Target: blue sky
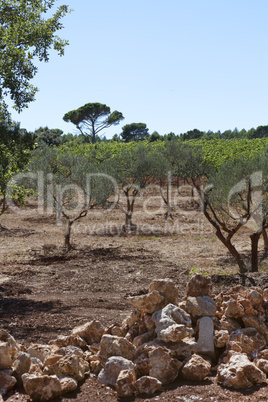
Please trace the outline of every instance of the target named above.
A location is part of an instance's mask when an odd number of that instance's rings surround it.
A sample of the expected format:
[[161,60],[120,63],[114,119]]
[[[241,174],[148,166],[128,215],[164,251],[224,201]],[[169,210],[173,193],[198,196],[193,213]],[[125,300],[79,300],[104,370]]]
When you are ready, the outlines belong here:
[[33,82],[40,88],[35,101],[19,115],[12,111],[13,119],[21,122],[21,127],[31,131],[43,126],[62,129],[66,133],[76,133],[75,126],[62,120],[64,113],[91,102],[106,103],[112,110],[120,110],[125,118],[121,125],[106,129],[105,136],[110,139],[114,133],[120,133],[122,125],[134,122],[146,122],[150,133],[156,130],[162,135],[171,131],[177,134],[196,128],[206,131],[249,128],[268,124],[268,0],[103,0],[99,1],[81,0],[57,1],[69,5],[74,11],[63,20],[64,29],[58,35],[70,41],[64,57],[59,57],[52,51],[49,63],[40,64],[38,73]]

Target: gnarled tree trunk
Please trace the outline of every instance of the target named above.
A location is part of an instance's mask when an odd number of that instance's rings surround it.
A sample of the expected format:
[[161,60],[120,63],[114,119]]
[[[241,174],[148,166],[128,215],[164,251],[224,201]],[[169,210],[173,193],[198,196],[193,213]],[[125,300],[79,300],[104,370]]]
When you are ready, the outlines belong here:
[[66,220],[65,234],[64,237],[64,245],[66,249],[66,251],[70,251],[72,247],[71,244],[71,231],[72,225],[74,221],[68,218]]
[[268,251],[268,235],[265,228],[263,228],[262,231],[262,233],[264,241],[264,248],[267,253]]
[[262,232],[260,231],[261,232],[256,232],[251,235],[250,234],[251,242],[251,272],[258,272],[258,243]]

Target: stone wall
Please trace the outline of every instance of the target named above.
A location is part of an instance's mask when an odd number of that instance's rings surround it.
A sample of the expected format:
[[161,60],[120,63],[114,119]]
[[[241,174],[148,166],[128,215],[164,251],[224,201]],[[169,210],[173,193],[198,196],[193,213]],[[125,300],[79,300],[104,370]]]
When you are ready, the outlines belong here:
[[257,384],[267,383],[268,367],[268,289],[252,288],[238,286],[213,297],[211,279],[198,274],[191,278],[187,286],[186,295],[182,300],[178,300],[178,291],[171,280],[161,279],[152,281],[146,294],[129,299],[134,309],[122,323],[106,327],[98,321],[94,320],[77,327],[68,335],[58,337],[48,345],[34,344],[27,348],[17,343],[13,337],[4,329],[0,330],[0,398],[19,383],[34,400],[46,401],[76,389],[87,374],[98,376],[99,382],[114,387],[117,391],[119,398],[142,394],[152,395],[166,385],[181,377],[193,381],[204,381],[212,372],[217,373],[217,381],[224,386],[238,389],[253,386]]

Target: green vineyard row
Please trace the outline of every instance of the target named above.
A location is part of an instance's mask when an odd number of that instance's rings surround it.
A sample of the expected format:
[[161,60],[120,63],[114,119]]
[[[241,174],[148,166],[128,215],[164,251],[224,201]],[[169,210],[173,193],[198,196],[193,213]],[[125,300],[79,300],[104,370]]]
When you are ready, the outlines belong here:
[[263,153],[268,147],[268,138],[246,139],[237,139],[215,140],[190,140],[189,142],[194,146],[198,146],[202,147],[203,152],[205,161],[210,163],[218,169],[225,161],[241,156],[250,159],[254,157],[259,154]]
[[[177,140],[183,147],[183,144],[188,144],[195,148],[202,148],[204,157],[204,161],[209,163],[218,168],[226,161],[241,156],[248,158],[254,157],[259,154],[263,153],[265,149],[268,149],[268,138],[246,139],[218,139],[208,140],[204,139],[192,140],[181,142]],[[140,142],[135,142],[123,143],[113,141],[94,144],[74,144],[76,145],[66,144],[58,148],[63,154],[67,151],[72,152],[93,158],[96,161],[100,163],[119,154],[123,149],[132,150],[139,146]],[[147,147],[149,152],[153,150],[160,152],[165,152],[167,142],[161,141],[156,141],[152,143],[146,141],[142,141],[142,145]]]

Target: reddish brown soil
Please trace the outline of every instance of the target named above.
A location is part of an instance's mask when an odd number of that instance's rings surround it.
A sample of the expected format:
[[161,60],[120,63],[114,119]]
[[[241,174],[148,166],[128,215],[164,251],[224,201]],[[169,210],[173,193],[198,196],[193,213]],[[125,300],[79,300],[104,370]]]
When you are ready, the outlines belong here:
[[[120,231],[125,216],[118,209],[106,214],[92,214],[74,226],[73,237],[74,249],[66,255],[61,248],[63,227],[56,224],[54,217],[38,214],[36,209],[31,206],[24,208],[23,213],[8,213],[1,218],[1,224],[8,229],[0,232],[1,255],[0,260],[0,314],[1,326],[10,332],[16,340],[26,345],[31,342],[46,343],[59,334],[67,335],[73,327],[93,319],[98,319],[104,324],[120,323],[132,309],[128,301],[128,296],[146,292],[150,281],[155,278],[172,278],[177,286],[181,297],[185,295],[185,288],[191,274],[195,272],[211,275],[215,294],[226,288],[240,283],[246,286],[255,286],[268,287],[267,260],[263,260],[259,273],[240,275],[234,262],[215,236],[209,225],[205,222],[201,213],[188,207],[175,212],[173,221],[165,222],[163,215],[158,212],[145,213],[140,201],[133,220],[140,225],[137,231],[127,235]],[[214,374],[202,383],[185,382],[181,379],[167,387],[160,393],[150,398],[136,397],[136,401],[268,401],[268,392],[266,386],[237,391],[229,390],[217,385]],[[99,384],[95,376],[89,376],[75,393],[64,397],[60,401],[117,401],[115,391]],[[20,390],[15,390],[6,397],[6,401],[30,401],[29,397]],[[246,233],[237,239],[238,248],[246,255],[249,251]]]

